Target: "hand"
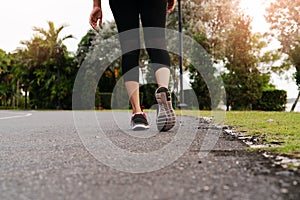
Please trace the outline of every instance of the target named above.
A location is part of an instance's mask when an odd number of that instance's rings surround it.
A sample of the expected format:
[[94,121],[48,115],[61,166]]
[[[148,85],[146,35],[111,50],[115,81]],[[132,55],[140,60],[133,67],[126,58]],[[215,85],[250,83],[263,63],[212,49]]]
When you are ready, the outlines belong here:
[[97,31],[98,31],[98,26],[97,26],[99,22],[99,25],[101,28],[102,24],[102,9],[99,7],[94,7],[90,15],[90,17],[89,22],[93,29]]
[[176,5],[175,0],[167,0],[167,14],[171,13],[174,9],[175,7],[175,3]]

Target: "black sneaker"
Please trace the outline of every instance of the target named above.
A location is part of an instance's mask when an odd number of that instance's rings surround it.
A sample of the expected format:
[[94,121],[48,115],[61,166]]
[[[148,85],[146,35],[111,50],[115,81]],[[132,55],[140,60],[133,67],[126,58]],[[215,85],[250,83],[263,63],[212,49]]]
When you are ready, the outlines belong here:
[[146,114],[144,113],[140,113],[142,114],[134,114],[131,119],[131,126],[132,130],[142,130],[149,129],[149,125],[147,120],[146,118]]
[[157,117],[156,124],[157,122],[157,127],[159,131],[167,131],[174,127],[176,122],[176,116],[173,109],[171,99],[171,95],[168,89],[164,87],[161,87],[156,90],[155,95],[158,105]]

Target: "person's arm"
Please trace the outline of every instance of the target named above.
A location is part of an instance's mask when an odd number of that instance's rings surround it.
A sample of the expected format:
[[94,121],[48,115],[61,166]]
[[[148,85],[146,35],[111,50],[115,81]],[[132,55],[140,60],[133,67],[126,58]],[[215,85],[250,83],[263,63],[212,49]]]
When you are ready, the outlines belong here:
[[172,12],[174,10],[176,2],[175,4],[175,0],[167,0],[167,12],[168,14]]
[[98,31],[98,26],[96,25],[102,26],[102,13],[101,0],[93,0],[93,9],[90,15],[90,19],[89,20],[90,24],[94,30]]
[[93,0],[93,7],[100,7],[101,9],[101,0]]

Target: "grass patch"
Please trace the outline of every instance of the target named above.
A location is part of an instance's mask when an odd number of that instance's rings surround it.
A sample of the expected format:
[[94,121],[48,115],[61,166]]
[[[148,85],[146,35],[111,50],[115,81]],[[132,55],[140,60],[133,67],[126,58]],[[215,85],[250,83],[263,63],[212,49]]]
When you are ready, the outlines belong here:
[[[214,113],[210,111],[182,110],[175,110],[176,115],[195,116],[209,117],[209,116],[221,114],[225,114],[225,120],[224,124],[234,127],[238,131],[244,132],[245,136],[255,136],[259,138],[262,143],[267,144],[280,144],[280,146],[273,147],[269,147],[266,149],[280,154],[288,155],[300,158],[300,113],[294,112],[274,112],[252,111],[230,111],[225,113],[224,111]],[[144,110],[147,112],[157,112],[154,110]],[[130,112],[127,110],[117,110],[119,111]],[[106,110],[109,112],[112,110]]]
[[[272,147],[267,149],[281,154],[291,155],[295,157],[300,158],[300,113],[288,112],[273,112],[251,111],[230,111],[226,113],[225,124],[234,127],[238,131],[245,132],[245,135],[256,136],[260,138],[264,143],[269,144],[275,143],[276,144],[280,144],[280,146]],[[195,111],[179,111],[178,115],[179,114],[191,116],[198,116],[199,112]],[[200,116],[210,116],[213,114],[209,111],[200,111]]]

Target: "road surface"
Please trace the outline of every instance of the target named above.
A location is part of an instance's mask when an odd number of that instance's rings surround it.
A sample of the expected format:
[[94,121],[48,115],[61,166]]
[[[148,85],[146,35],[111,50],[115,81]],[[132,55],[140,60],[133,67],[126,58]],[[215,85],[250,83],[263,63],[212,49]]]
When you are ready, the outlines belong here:
[[[199,153],[207,138],[211,125],[199,122],[199,118],[191,117],[178,117],[178,124],[173,131],[165,133],[159,133],[155,130],[153,113],[149,113],[151,128],[146,132],[133,133],[129,128],[128,113],[124,112],[94,112],[78,112],[74,115],[73,111],[0,111],[0,199],[90,199],[110,200],[121,199],[198,199],[254,200],[283,199],[300,199],[300,175],[272,165],[271,160],[265,158],[259,153],[246,151],[246,146],[231,136],[222,133],[211,150],[207,150],[207,155],[200,158]],[[177,148],[165,155],[166,160],[161,159],[162,163],[167,161],[171,156],[176,157],[182,147],[189,145],[184,153],[172,162],[155,169],[155,161],[150,163],[147,156],[144,160],[127,160],[131,162],[118,161],[122,155],[113,156],[107,150],[107,155],[100,157],[92,152],[98,148],[99,152],[104,154],[95,144],[103,145],[104,137],[100,132],[115,145],[128,152],[138,156],[142,152],[147,153],[161,149],[173,140],[179,130],[184,130],[187,138],[196,134],[191,144],[185,139],[176,144]],[[89,119],[92,113],[98,122],[98,133],[90,126],[94,121]],[[197,128],[191,126],[196,123],[200,123]],[[129,134],[140,134],[141,138]],[[138,164],[144,163],[144,169]],[[152,137],[145,138],[148,134]]]

